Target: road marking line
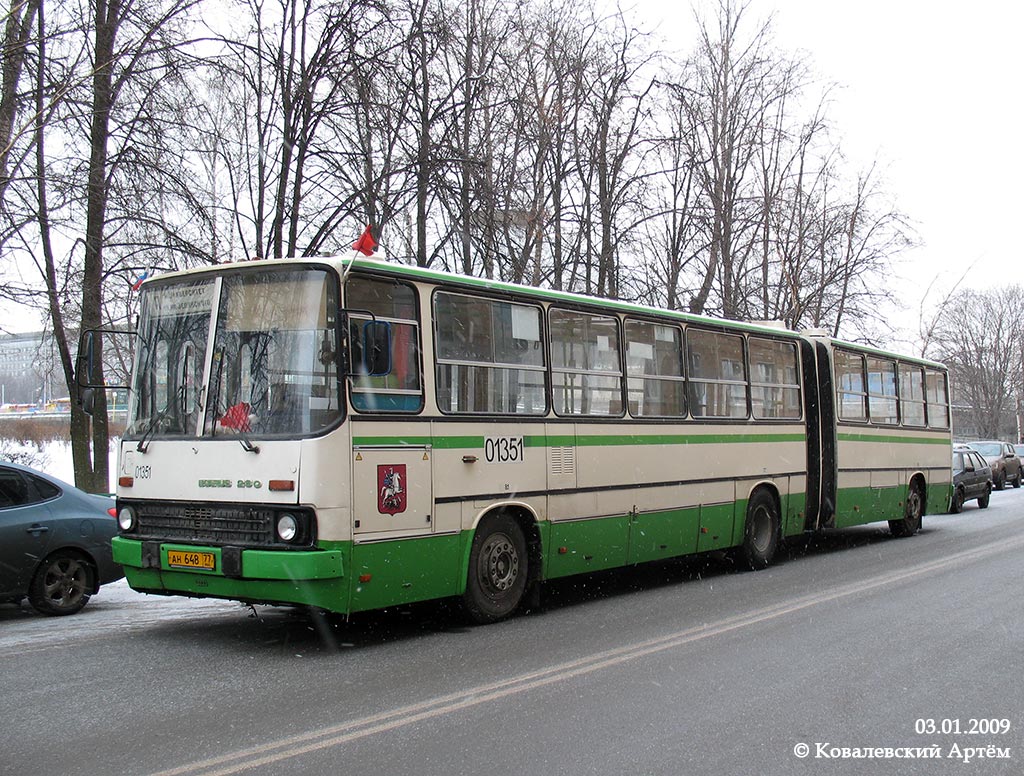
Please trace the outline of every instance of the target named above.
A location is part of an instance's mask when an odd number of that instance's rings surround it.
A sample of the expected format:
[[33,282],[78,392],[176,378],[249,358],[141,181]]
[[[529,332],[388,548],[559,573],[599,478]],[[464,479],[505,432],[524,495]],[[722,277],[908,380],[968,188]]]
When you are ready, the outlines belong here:
[[329,748],[560,682],[754,625],[809,608],[946,569],[1024,546],[1024,536],[1010,540],[1002,540],[862,582],[849,584],[831,592],[812,594],[725,619],[717,623],[697,626],[631,645],[604,651],[509,679],[501,680],[373,715],[362,719],[287,737],[275,741],[156,773],[151,776],[225,776],[315,751]]

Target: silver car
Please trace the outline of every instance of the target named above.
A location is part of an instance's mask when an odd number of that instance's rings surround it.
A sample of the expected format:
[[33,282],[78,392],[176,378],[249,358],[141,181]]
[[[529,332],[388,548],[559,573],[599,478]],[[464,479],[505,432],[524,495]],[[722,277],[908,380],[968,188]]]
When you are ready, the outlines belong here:
[[111,540],[118,532],[113,499],[89,494],[61,481],[27,467],[0,461],[0,601],[17,602],[26,597],[37,611],[50,615],[68,615],[80,611],[101,586],[121,578],[124,572],[112,559]]
[[1023,475],[1021,461],[1011,444],[1004,442],[991,440],[967,442],[969,446],[981,454],[992,468],[993,482],[996,490],[1002,490],[1006,484],[1011,484],[1016,488],[1021,487]]

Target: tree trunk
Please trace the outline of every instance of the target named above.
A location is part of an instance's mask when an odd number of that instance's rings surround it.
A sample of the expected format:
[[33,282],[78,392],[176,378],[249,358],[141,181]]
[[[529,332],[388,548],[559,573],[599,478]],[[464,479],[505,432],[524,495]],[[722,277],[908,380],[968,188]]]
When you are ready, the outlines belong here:
[[[113,56],[115,37],[122,18],[121,0],[96,0],[95,67],[93,75],[93,105],[90,132],[90,160],[87,189],[87,213],[81,313],[81,330],[99,329],[102,324],[103,251],[107,198],[108,149],[110,114],[113,103]],[[108,450],[109,446],[107,411],[105,391],[96,391],[96,401],[91,425],[92,461],[87,444],[89,421],[78,404],[72,408],[72,446],[76,483],[80,487],[95,492],[109,492]],[[97,371],[92,376],[98,383],[103,381],[102,357],[96,357]],[[97,356],[102,356],[102,338],[96,337]]]

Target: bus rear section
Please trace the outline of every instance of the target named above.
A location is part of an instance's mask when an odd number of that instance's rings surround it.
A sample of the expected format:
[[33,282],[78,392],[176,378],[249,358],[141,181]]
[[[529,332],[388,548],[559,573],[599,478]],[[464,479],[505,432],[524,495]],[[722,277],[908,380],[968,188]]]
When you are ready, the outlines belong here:
[[825,338],[814,338],[819,379],[822,442],[821,507],[815,528],[840,528],[886,520],[897,537],[916,533],[925,514],[944,513],[948,507],[951,487],[950,451],[951,441],[948,377],[942,365]]

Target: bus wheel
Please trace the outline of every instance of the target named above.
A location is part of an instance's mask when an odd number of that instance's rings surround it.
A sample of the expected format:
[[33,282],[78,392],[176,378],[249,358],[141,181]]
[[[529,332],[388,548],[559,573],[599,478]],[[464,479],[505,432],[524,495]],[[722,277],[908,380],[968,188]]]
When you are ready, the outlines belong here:
[[909,486],[905,507],[905,517],[901,520],[889,520],[890,533],[897,537],[907,537],[912,535],[920,529],[924,510],[924,499],[919,482],[914,482]]
[[528,556],[526,542],[521,528],[510,516],[502,514],[484,520],[477,529],[471,549],[466,590],[463,596],[463,603],[471,618],[479,623],[488,623],[500,620],[512,614],[522,601],[528,577]]
[[780,521],[774,497],[768,490],[762,489],[754,493],[748,503],[743,542],[740,549],[740,560],[752,570],[764,569],[770,564],[778,547],[780,530]]

